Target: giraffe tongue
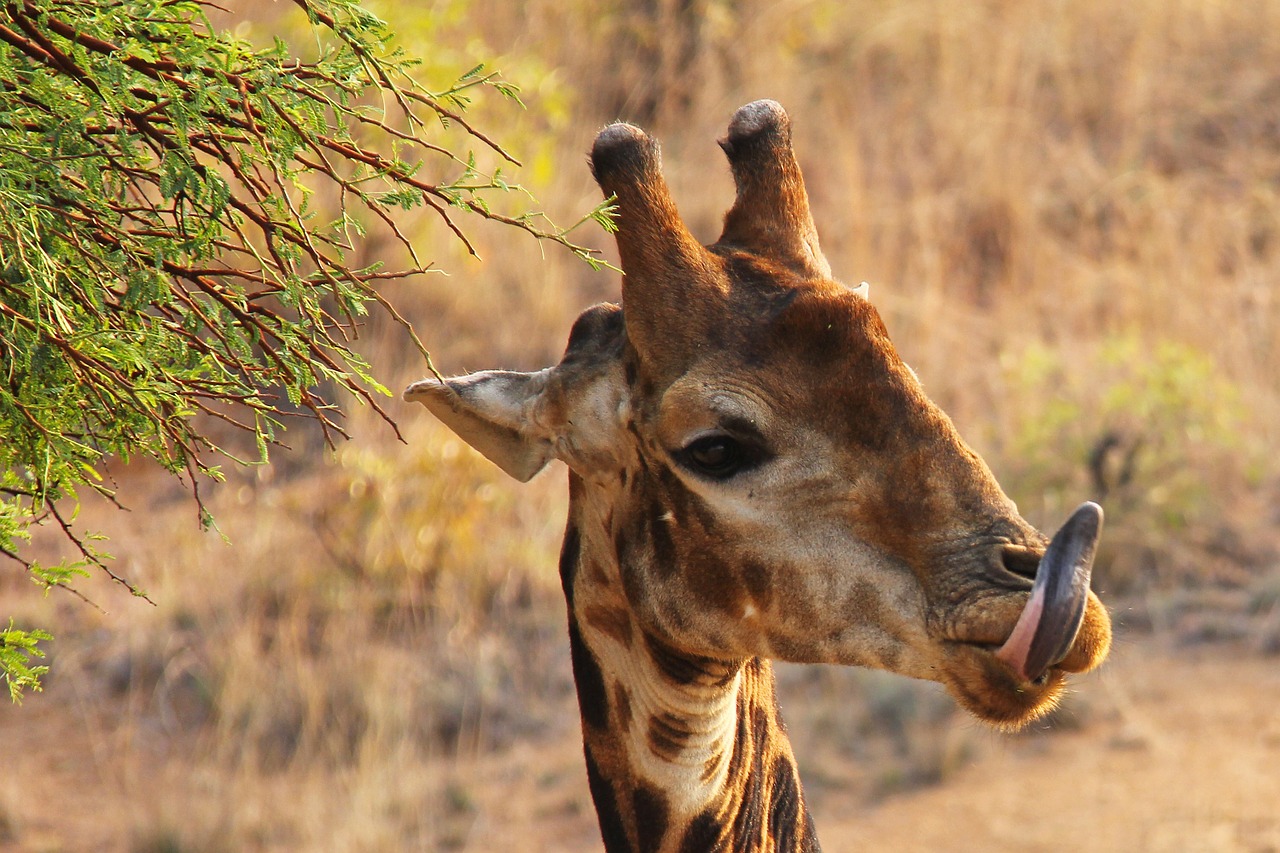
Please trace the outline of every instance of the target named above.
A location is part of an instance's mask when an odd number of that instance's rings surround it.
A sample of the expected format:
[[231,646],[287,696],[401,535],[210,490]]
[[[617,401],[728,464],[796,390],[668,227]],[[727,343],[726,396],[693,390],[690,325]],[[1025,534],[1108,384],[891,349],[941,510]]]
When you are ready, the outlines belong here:
[[1028,601],[1007,641],[995,654],[1010,665],[1027,681],[1036,681],[1053,665],[1063,660],[1072,647],[1082,622],[1086,606],[1093,560],[1102,522],[1102,510],[1096,503],[1086,502],[1079,507],[1053,537],[1039,566]]

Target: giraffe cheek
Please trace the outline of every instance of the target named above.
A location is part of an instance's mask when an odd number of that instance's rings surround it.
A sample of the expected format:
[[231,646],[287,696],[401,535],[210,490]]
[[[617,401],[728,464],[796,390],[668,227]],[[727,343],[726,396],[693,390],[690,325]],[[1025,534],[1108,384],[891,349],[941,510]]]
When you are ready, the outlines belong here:
[[716,649],[709,649],[705,634],[706,626],[700,617],[701,607],[680,576],[666,571],[656,570],[652,560],[641,555],[636,555],[619,566],[625,596],[636,628],[647,635],[661,637],[691,651],[708,652]]

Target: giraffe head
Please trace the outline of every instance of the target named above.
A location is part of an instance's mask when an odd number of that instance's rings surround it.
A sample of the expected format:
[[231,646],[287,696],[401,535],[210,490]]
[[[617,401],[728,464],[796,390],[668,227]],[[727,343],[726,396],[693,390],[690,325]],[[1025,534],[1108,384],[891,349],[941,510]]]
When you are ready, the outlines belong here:
[[762,100],[738,110],[722,143],[738,190],[719,241],[704,248],[684,227],[662,177],[658,144],[638,128],[617,123],[599,133],[591,154],[592,169],[604,192],[617,198],[623,306],[593,306],[577,320],[561,363],[533,374],[487,371],[448,380],[423,379],[406,391],[509,474],[526,481],[554,457],[566,462],[582,485],[570,499],[598,502],[629,614],[650,639],[689,655],[730,661],[761,657],[870,666],[941,682],[971,713],[998,724],[1019,725],[1052,708],[1066,675],[1099,665],[1110,646],[1110,619],[1087,584],[1101,514],[1088,503],[1050,541],[1028,524],[897,354],[867,293],[835,283],[818,243],[801,174],[791,148],[789,119],[777,103]]

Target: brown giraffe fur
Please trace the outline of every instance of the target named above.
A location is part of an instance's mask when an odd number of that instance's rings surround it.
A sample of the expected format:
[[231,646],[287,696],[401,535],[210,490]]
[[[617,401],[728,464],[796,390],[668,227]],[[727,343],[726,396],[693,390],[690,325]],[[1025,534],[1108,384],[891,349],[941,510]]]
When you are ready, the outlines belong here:
[[704,248],[684,229],[662,178],[657,144],[637,128],[618,123],[599,133],[591,164],[604,193],[617,196],[623,306],[597,305],[578,318],[561,364],[533,374],[488,371],[446,381],[422,380],[406,392],[515,477],[526,480],[555,457],[570,469],[570,511],[560,563],[589,780],[607,850],[817,850],[791,749],[778,714],[770,659],[863,665],[941,682],[971,713],[1000,725],[1019,725],[1052,708],[1067,674],[1100,664],[1110,644],[1109,617],[1090,591],[1079,633],[1063,658],[1032,682],[995,654],[1024,609],[1047,540],[1022,519],[981,459],[965,445],[898,356],[873,305],[834,280],[820,251],[784,111],[764,100],[738,110],[724,142],[739,193],[718,242]]

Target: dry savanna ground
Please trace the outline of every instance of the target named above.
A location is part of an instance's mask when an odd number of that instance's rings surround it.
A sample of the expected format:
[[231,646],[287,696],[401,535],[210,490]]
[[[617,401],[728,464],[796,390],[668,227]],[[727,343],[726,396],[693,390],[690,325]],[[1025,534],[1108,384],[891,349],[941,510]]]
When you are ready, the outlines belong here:
[[[1032,522],[1051,528],[1082,498],[1100,499],[1109,516],[1095,582],[1120,625],[1116,653],[1044,727],[1013,737],[984,730],[932,687],[865,671],[810,667],[782,671],[783,703],[826,849],[1280,851],[1280,464],[1280,2],[1189,0],[978,2],[827,0],[617,3],[457,1],[376,6],[440,81],[487,57],[523,87],[527,110],[482,101],[473,117],[525,160],[519,176],[559,221],[572,221],[597,200],[583,157],[597,128],[620,115],[654,130],[680,210],[698,236],[713,240],[733,189],[715,141],[740,103],[771,96],[789,108],[824,248],[839,278],[867,281],[898,347]],[[79,524],[109,534],[118,572],[150,592],[153,608],[96,576],[80,586],[105,614],[66,594],[41,595],[18,571],[0,570],[0,616],[53,631],[47,690],[0,709],[0,851],[167,851],[591,850],[600,846],[585,786],[555,560],[565,503],[562,469],[519,487],[419,413],[394,403],[406,444],[358,409],[349,414],[355,440],[331,453],[302,429],[268,469],[235,473],[206,492],[222,533],[201,533],[183,489],[146,470],[115,465],[108,472],[129,512],[87,503]],[[403,223],[450,274],[388,289],[446,370],[541,367],[557,357],[576,311],[617,294],[617,278],[497,230],[473,235],[483,260],[468,258],[426,218]],[[390,388],[420,377],[425,367],[390,326],[372,320],[362,345]],[[232,3],[225,23],[256,39],[301,33],[288,5]],[[42,533],[32,553],[50,556],[63,545]],[[374,233],[361,251],[369,262],[387,245]],[[607,234],[583,235],[612,256]]]

